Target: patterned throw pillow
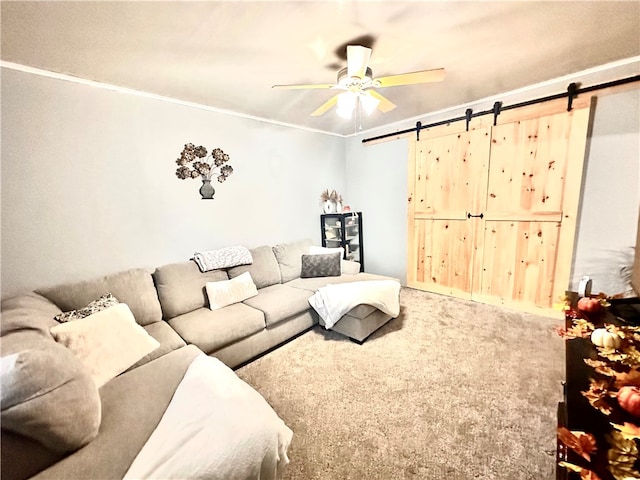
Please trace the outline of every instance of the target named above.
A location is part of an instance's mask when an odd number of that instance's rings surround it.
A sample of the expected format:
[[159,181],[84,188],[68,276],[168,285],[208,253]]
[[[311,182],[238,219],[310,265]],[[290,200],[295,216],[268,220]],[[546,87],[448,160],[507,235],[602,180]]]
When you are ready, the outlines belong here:
[[309,278],[320,277],[337,276],[341,276],[341,253],[337,252],[336,253],[324,254],[303,254],[302,259],[301,278]]
[[84,318],[92,314],[106,309],[112,306],[114,306],[120,303],[111,293],[106,293],[98,299],[91,302],[84,308],[61,313],[54,317],[55,320],[61,323]]

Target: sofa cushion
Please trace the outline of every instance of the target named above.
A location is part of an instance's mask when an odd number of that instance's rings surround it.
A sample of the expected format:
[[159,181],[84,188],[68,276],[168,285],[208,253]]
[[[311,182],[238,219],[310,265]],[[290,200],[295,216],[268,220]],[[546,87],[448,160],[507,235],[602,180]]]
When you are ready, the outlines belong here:
[[302,254],[302,260],[301,271],[300,278],[306,278],[340,276],[341,272],[341,254],[337,252],[336,253],[320,254]]
[[[69,452],[74,451],[90,442],[98,433],[101,420],[101,405],[97,387],[87,370],[70,350],[52,341],[43,342],[33,332],[30,339],[26,341],[23,335],[17,341],[22,347],[14,343],[16,337],[12,334],[3,337],[3,355],[1,362],[0,389],[0,402],[1,408],[0,421],[3,428],[37,441],[54,452]],[[4,347],[13,343],[12,348],[16,353],[5,353]]]
[[206,283],[225,280],[229,278],[225,270],[214,270],[202,273],[194,261],[189,261],[164,265],[156,269],[153,276],[165,319],[170,319],[189,312],[199,309],[208,305],[205,289]]
[[187,343],[195,345],[208,354],[222,347],[247,337],[265,328],[265,321],[263,312],[242,303],[236,303],[214,311],[207,308],[203,308],[169,319],[169,323]]
[[88,370],[99,388],[113,378],[126,370],[143,357],[160,346],[159,342],[149,335],[141,326],[136,323],[128,306],[124,302],[86,317],[57,325],[50,330],[56,341],[69,348],[78,357]]
[[263,312],[267,327],[271,326],[309,309],[310,305],[307,299],[312,295],[309,291],[290,287],[282,284],[277,284],[261,289],[258,295],[242,302]]
[[245,272],[239,276],[232,279],[215,282],[207,282],[206,289],[210,310],[216,310],[232,304],[237,303],[259,294],[249,272]]
[[65,284],[35,291],[53,302],[63,311],[77,310],[84,307],[107,292],[111,292],[119,301],[128,305],[138,324],[144,325],[162,320],[162,312],[151,274],[142,268],[128,270],[94,279],[81,282]]
[[54,452],[35,440],[2,428],[0,439],[0,464],[2,467],[1,475],[3,480],[23,480],[28,479],[66,456],[66,453]]
[[131,370],[147,363],[166,354],[183,347],[186,345],[185,341],[181,338],[173,328],[171,328],[167,322],[162,321],[150,324],[143,327],[147,332],[150,335],[159,342],[160,346],[143,357],[127,370]]
[[248,271],[258,289],[281,283],[281,277],[280,268],[273,251],[272,247],[266,245],[250,249],[253,260],[253,264],[234,267],[228,270],[228,276],[232,279]]
[[273,250],[279,265],[283,284],[296,278],[300,277],[302,261],[302,255],[309,253],[312,242],[309,238],[298,241],[274,245]]

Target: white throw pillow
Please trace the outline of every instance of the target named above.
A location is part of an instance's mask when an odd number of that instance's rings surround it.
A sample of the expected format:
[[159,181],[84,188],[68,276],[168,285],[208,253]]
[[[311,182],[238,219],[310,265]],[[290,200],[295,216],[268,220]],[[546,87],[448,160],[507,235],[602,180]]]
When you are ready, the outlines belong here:
[[245,272],[234,279],[206,283],[206,290],[209,301],[209,306],[211,310],[216,310],[228,305],[233,304],[257,295],[258,291],[249,272]]
[[342,259],[344,256],[344,248],[342,247],[335,247],[335,248],[316,246],[310,246],[309,254],[315,255],[318,254],[324,254],[340,252]]
[[121,303],[81,319],[74,320],[54,326],[50,330],[55,340],[71,350],[88,369],[98,388],[126,370],[143,357],[160,346],[159,342],[149,335],[143,327],[137,324],[133,315],[127,304]]

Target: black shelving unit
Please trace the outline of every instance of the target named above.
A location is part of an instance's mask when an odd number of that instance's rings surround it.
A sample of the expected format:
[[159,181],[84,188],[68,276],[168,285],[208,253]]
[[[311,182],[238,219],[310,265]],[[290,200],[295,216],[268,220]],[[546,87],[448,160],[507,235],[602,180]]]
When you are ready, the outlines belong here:
[[321,215],[321,230],[322,246],[332,248],[339,247],[343,247],[344,251],[344,259],[355,261],[360,263],[360,271],[364,272],[364,261],[362,227],[362,212],[349,212],[345,213],[325,214]]

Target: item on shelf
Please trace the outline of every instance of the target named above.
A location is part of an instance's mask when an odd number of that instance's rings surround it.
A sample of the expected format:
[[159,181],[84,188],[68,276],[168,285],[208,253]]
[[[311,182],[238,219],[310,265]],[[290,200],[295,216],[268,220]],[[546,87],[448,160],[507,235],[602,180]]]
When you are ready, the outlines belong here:
[[364,271],[364,260],[362,246],[362,221],[361,216],[354,212],[344,213],[339,213],[334,213],[321,215],[322,246],[342,247],[345,252],[343,258],[346,260],[350,260],[360,263],[360,271]]
[[321,194],[320,199],[320,203],[325,214],[338,213],[342,213],[342,204],[343,200],[342,196],[335,190],[325,189]]

